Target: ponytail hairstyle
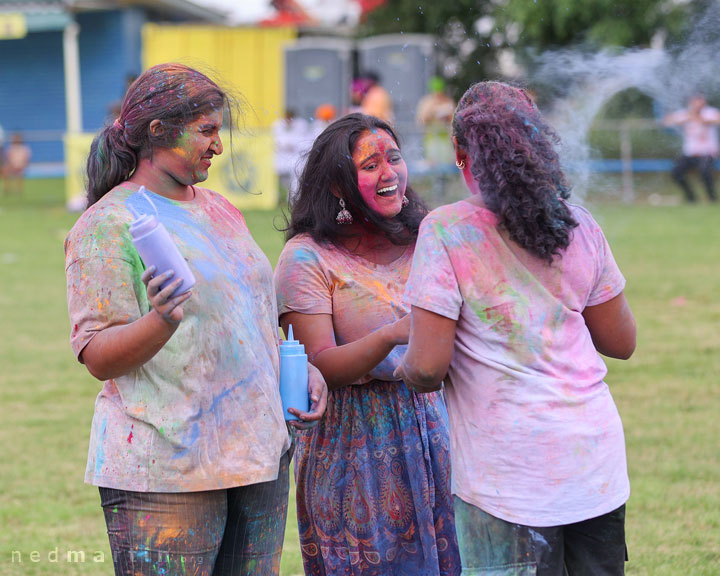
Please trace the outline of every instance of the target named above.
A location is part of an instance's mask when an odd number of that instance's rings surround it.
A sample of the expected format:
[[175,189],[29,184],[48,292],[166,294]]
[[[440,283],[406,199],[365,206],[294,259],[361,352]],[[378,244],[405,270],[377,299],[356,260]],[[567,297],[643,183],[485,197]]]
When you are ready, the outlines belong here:
[[299,180],[298,191],[292,205],[289,222],[282,228],[288,240],[301,233],[307,233],[317,242],[335,242],[341,237],[349,237],[355,234],[349,227],[337,223],[336,217],[340,209],[339,200],[333,192],[337,193],[345,202],[355,221],[365,223],[396,245],[409,245],[417,238],[420,223],[427,213],[427,207],[421,198],[408,183],[405,195],[409,202],[394,218],[384,218],[368,207],[359,191],[357,171],[352,155],[359,140],[366,132],[385,131],[400,146],[398,136],[390,125],[376,117],[359,113],[352,113],[344,116],[330,124],[315,140],[307,158]]
[[560,166],[559,159],[554,147],[560,140],[545,122],[531,98],[521,89],[501,82],[480,82],[471,86],[459,101],[452,123],[453,134],[459,147],[467,152],[471,165],[471,173],[478,184],[485,206],[498,217],[500,226],[508,231],[511,239],[532,254],[550,263],[566,249],[571,241],[572,229],[578,225],[564,200],[569,197],[569,187]]
[[[87,163],[88,190],[87,195],[88,207],[94,204],[110,190],[130,177],[136,168],[140,158],[151,157],[155,146],[172,147],[183,132],[185,124],[191,122],[199,115],[223,108],[231,115],[229,96],[203,73],[181,64],[169,63],[154,66],[142,73],[130,86],[123,100],[119,117],[101,130],[92,143]],[[150,123],[157,118],[166,129],[156,136],[151,133]]]

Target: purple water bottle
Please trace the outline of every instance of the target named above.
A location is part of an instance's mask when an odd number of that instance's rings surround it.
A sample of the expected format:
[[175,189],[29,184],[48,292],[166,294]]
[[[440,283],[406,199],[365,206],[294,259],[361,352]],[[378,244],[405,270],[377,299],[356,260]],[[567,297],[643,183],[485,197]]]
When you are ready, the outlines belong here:
[[[173,293],[171,297],[187,292],[195,285],[196,280],[186,261],[179,251],[175,243],[165,227],[158,219],[156,215],[140,213],[128,203],[125,204],[135,218],[129,229],[133,243],[146,267],[156,266],[155,276],[161,274],[169,270],[173,270],[175,274],[161,285],[161,289],[177,279],[182,277],[182,282]],[[147,200],[157,213],[157,209],[148,195],[144,186],[141,186],[139,191]]]
[[288,339],[281,342],[280,347],[280,392],[285,420],[297,420],[299,419],[287,411],[290,407],[295,408],[302,412],[308,412],[310,404],[308,388],[308,362],[304,347],[299,341],[293,339],[292,324],[288,331]]

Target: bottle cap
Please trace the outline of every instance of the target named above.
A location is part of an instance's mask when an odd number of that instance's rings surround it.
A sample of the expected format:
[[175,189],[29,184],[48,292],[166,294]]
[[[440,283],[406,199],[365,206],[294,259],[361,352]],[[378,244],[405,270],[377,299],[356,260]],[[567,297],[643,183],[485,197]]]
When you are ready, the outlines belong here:
[[[130,226],[130,232],[133,237],[138,238],[150,232],[158,225],[158,221],[155,215],[139,212],[137,208],[127,201],[125,204],[128,210],[131,212],[135,219]],[[144,196],[157,212],[157,209],[151,199],[149,198],[145,187],[141,186],[138,193]]]
[[305,349],[303,344],[293,338],[294,334],[293,333],[292,324],[290,324],[288,330],[287,339],[282,341],[280,345],[280,353],[285,356],[290,355],[300,355],[305,354]]
[[141,216],[133,221],[130,226],[130,232],[133,237],[138,238],[150,232],[157,227],[157,220],[154,215],[142,214]]

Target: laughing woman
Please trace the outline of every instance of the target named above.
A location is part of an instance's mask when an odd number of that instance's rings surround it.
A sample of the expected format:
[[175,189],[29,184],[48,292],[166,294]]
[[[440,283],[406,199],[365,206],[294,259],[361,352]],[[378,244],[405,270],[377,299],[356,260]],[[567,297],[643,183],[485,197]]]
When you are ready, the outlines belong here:
[[441,394],[418,395],[392,376],[402,356],[409,335],[408,310],[401,302],[419,226],[427,210],[407,183],[407,170],[392,128],[375,117],[353,113],[331,124],[315,141],[303,173],[287,231],[288,241],[278,262],[275,278],[281,324],[286,331],[290,324],[330,388],[327,412],[316,428],[299,433],[296,468],[298,522],[306,575],[454,575],[460,572],[450,489],[447,416]]

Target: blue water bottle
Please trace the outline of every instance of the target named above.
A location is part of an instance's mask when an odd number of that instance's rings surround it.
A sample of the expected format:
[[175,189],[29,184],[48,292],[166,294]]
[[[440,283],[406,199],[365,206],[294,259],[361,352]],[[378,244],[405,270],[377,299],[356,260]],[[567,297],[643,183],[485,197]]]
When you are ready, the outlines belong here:
[[289,325],[287,340],[282,341],[279,347],[280,351],[280,392],[285,420],[298,420],[298,418],[286,410],[291,407],[303,412],[309,412],[310,402],[308,388],[308,362],[304,347],[298,340],[294,340],[292,325]]

